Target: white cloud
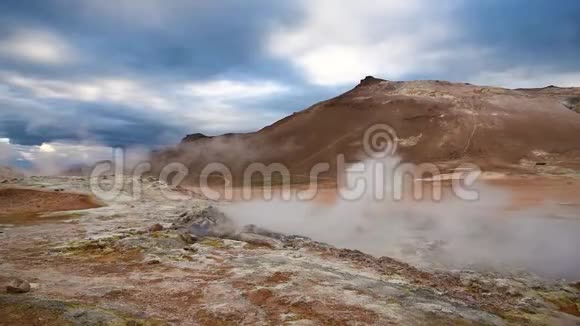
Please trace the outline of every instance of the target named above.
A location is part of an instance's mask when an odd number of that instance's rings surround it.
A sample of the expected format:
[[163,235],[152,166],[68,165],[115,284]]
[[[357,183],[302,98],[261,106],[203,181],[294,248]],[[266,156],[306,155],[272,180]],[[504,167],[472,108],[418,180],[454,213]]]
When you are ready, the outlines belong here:
[[512,88],[532,88],[543,87],[551,85],[562,87],[580,87],[580,72],[554,72],[545,67],[517,67],[499,71],[482,72],[469,80],[474,84],[498,86]]
[[28,77],[17,74],[7,72],[0,74],[0,80],[7,84],[28,90],[36,97],[41,98],[60,99],[85,102],[103,102],[123,104],[132,107],[143,107],[161,110],[166,110],[170,107],[168,101],[137,81],[128,79],[108,78],[96,78],[89,80],[82,81],[62,80],[41,79]]
[[98,161],[111,159],[113,151],[111,147],[100,145],[95,143],[83,142],[51,142],[38,145],[1,144],[0,148],[3,154],[6,154],[9,159],[4,161],[0,161],[3,164],[11,164],[10,159],[14,159],[17,161],[27,161],[34,167],[35,173],[42,174],[53,174],[61,172],[67,168],[77,164],[90,165]]
[[[141,117],[153,119],[163,119],[166,123],[178,126],[188,126],[214,133],[256,129],[280,117],[266,110],[238,106],[237,100],[266,98],[290,90],[285,86],[273,81],[252,80],[248,81],[232,80],[228,79],[166,84],[160,86],[154,83],[125,78],[95,77],[88,80],[57,80],[32,77],[10,72],[0,72],[0,83],[9,86],[11,90],[0,93],[0,102],[16,103],[31,108],[32,106],[22,101],[43,103],[50,107],[43,99],[55,99],[82,102],[107,103],[122,105],[119,109],[130,110]],[[34,108],[38,112],[43,112],[41,121],[44,125],[52,117],[57,117],[60,111],[41,108],[38,103]],[[27,92],[26,96],[18,97],[21,92]],[[35,117],[31,117],[30,126],[35,121]]]
[[47,31],[37,30],[22,30],[4,39],[0,40],[0,56],[7,57],[11,59],[35,64],[56,65],[68,64],[77,60],[77,56],[75,52],[67,42],[57,35]]
[[272,81],[247,81],[225,80],[214,80],[212,81],[190,83],[185,86],[182,94],[187,98],[195,97],[190,101],[195,100],[197,110],[188,110],[185,115],[193,120],[200,122],[205,130],[212,133],[218,133],[225,130],[232,131],[245,131],[257,129],[282,117],[281,114],[274,114],[273,112],[257,110],[253,108],[241,108],[236,105],[234,101],[252,98],[269,97],[281,93],[289,91],[288,87]]
[[249,108],[241,108],[235,105],[229,104],[219,100],[205,99],[196,103],[197,110],[189,110],[183,113],[183,118],[194,120],[199,125],[203,127],[204,132],[208,132],[213,134],[217,134],[225,132],[232,132],[251,131],[256,130],[283,117],[285,113]]
[[412,73],[427,73],[438,70],[443,61],[469,50],[462,48],[449,48],[451,42],[457,35],[451,14],[454,2],[450,1],[412,0],[403,2],[395,0],[373,2],[362,5],[356,1],[343,0],[339,1],[329,0],[302,0],[305,17],[297,26],[278,26],[271,31],[266,49],[274,56],[286,59],[302,70],[309,82],[321,85],[331,85],[352,83],[366,75],[379,74],[390,79],[396,79]]
[[48,143],[44,143],[40,145],[38,149],[40,153],[41,152],[48,153],[54,152],[56,151],[53,145],[52,145]]
[[211,81],[191,83],[185,86],[185,94],[194,96],[226,99],[230,99],[267,96],[282,92],[287,91],[287,88],[277,83],[270,81],[251,81],[247,82],[230,80],[214,80],[216,81]]

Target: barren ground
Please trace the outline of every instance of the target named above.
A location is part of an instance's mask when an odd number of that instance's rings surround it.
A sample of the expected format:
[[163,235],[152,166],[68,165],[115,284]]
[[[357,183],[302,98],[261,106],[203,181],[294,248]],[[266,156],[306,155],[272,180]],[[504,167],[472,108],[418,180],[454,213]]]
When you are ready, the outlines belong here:
[[64,211],[86,209],[99,207],[97,200],[85,194],[63,193],[60,188],[51,191],[11,188],[0,189],[0,207],[2,207],[2,211],[0,211],[0,221],[5,222],[4,218],[8,218],[14,215],[31,215],[36,213],[40,213]]
[[[0,228],[0,284],[19,276],[32,284],[31,292],[23,294],[0,294],[0,325],[163,325],[167,324],[202,325],[284,324],[291,325],[368,325],[372,324],[495,325],[511,324],[572,325],[579,323],[580,292],[576,283],[544,280],[527,274],[505,275],[467,271],[441,271],[422,269],[385,257],[374,257],[358,251],[337,248],[302,237],[270,233],[253,228],[237,228],[237,232],[190,237],[197,223],[209,223],[210,229],[218,227],[219,219],[212,203],[202,199],[166,200],[160,192],[167,187],[154,179],[142,180],[143,198],[134,198],[126,191],[117,199],[104,201],[105,206],[96,208],[78,194],[88,194],[87,178],[74,177],[39,177],[19,179],[0,186],[14,198],[30,197],[46,211],[58,210],[61,204],[77,204],[76,209],[88,209],[48,214],[68,217],[36,223],[1,223]],[[544,189],[554,188],[556,198],[567,201],[578,199],[569,193],[578,188],[577,180],[559,197],[559,181],[535,181],[522,192],[525,204],[537,201]],[[13,198],[10,215],[29,210]],[[43,193],[7,190],[14,189],[43,189]],[[504,186],[517,187],[521,183],[509,180]],[[157,223],[163,226],[151,229]]]

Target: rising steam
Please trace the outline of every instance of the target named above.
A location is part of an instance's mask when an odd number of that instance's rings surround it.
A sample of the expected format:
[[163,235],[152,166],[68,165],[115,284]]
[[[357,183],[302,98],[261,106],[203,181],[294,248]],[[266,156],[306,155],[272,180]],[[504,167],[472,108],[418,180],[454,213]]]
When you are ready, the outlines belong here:
[[[361,199],[352,201],[341,199],[330,205],[314,201],[308,202],[295,200],[287,201],[282,200],[238,202],[227,205],[222,209],[240,225],[253,224],[279,232],[304,235],[339,247],[357,249],[376,256],[390,256],[424,267],[451,269],[471,269],[483,271],[510,272],[528,271],[545,277],[576,279],[580,278],[580,240],[577,236],[580,232],[580,221],[572,217],[553,217],[554,207],[547,206],[540,210],[526,211],[507,210],[511,195],[478,182],[479,201],[465,201],[450,195],[439,202],[428,200],[394,200],[390,193],[393,187],[386,187],[387,194],[383,200],[375,200],[371,188]],[[396,167],[397,160],[387,159],[385,166]],[[363,176],[370,182],[373,174],[367,174]],[[387,179],[393,173],[386,170]]]

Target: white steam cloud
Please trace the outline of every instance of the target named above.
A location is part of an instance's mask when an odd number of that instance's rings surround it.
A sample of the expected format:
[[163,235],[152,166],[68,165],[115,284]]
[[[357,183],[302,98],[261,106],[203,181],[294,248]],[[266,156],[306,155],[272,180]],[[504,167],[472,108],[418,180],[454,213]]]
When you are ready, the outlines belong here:
[[[236,202],[222,207],[226,214],[240,225],[253,224],[278,232],[302,235],[343,248],[357,249],[376,256],[388,256],[425,267],[449,269],[468,269],[501,272],[530,272],[546,277],[580,279],[580,255],[577,250],[580,246],[580,221],[573,216],[552,216],[555,208],[546,206],[544,210],[524,211],[506,210],[510,202],[510,194],[478,183],[479,201],[465,201],[446,194],[441,202],[405,200],[399,201],[394,200],[389,186],[384,200],[374,200],[372,190],[359,200],[351,201],[340,199],[332,205],[316,202],[272,200],[266,201]],[[387,162],[386,166],[394,166],[393,162]]]

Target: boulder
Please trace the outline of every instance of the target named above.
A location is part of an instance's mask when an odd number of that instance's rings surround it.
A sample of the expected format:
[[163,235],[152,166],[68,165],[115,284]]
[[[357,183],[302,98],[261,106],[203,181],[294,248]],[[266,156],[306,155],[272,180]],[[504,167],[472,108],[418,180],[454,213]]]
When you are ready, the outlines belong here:
[[235,224],[220,211],[212,206],[208,206],[200,211],[186,215],[180,219],[181,228],[186,229],[184,230],[198,237],[212,236],[220,238],[229,237],[236,233],[236,229]]
[[179,233],[179,236],[184,243],[188,244],[192,244],[197,242],[198,240],[197,236],[191,234],[185,233]]
[[156,232],[161,231],[163,230],[163,226],[162,225],[157,223],[158,224],[155,224],[150,227],[149,227],[148,231],[151,232]]
[[24,280],[20,279],[13,279],[6,287],[7,294],[8,293],[26,293],[30,291],[31,287],[30,283]]
[[272,238],[265,236],[257,234],[249,233],[240,233],[235,236],[236,240],[243,241],[255,245],[268,247],[272,249],[280,249],[284,246],[282,242]]

